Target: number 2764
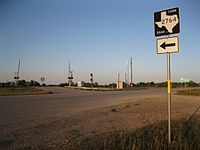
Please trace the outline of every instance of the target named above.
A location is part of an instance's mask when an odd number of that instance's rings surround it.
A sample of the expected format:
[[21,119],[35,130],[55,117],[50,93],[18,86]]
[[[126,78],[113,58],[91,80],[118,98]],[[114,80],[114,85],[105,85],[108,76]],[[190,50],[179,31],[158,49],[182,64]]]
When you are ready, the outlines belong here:
[[162,24],[173,23],[171,22],[176,22],[176,17],[172,18],[168,18],[160,20],[162,21]]

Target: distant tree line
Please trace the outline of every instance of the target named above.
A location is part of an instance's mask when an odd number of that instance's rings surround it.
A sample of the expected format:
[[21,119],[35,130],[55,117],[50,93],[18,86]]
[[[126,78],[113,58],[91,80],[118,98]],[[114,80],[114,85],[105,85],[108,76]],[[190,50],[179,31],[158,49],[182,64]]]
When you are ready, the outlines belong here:
[[[156,83],[152,81],[153,82],[140,82],[136,84],[134,84],[134,87],[167,87],[167,82],[160,82]],[[200,84],[193,81],[191,81],[188,83],[173,82],[171,84],[172,87],[176,88],[185,86],[190,87],[195,87],[200,86]]]
[[28,87],[37,86],[41,86],[39,82],[33,80],[29,81],[24,80],[20,80],[16,82],[12,81],[14,82],[0,82],[0,87]]
[[[133,84],[133,87],[167,87],[167,82],[160,82],[156,83],[152,81],[150,82],[140,82],[136,84]],[[173,88],[183,87],[187,86],[185,87],[195,87],[200,86],[200,84],[193,81],[191,81],[188,83],[172,82],[171,85]],[[96,82],[92,84],[92,83],[89,82],[87,83],[88,82],[84,83],[84,87],[93,87],[91,86],[95,87],[110,88],[116,88],[117,86],[117,84],[116,83],[112,83],[103,85],[101,85]],[[62,83],[58,86],[65,87],[63,86],[68,86],[68,83]],[[72,86],[73,86],[77,87],[77,83],[72,83],[71,87]]]
[[[92,84],[93,83],[87,82],[89,83],[85,82],[84,83],[84,87],[100,87],[100,85],[96,82]],[[61,83],[59,86],[61,87],[68,86],[70,85],[67,83]],[[77,87],[79,85],[76,83],[72,82],[71,86],[73,86]]]

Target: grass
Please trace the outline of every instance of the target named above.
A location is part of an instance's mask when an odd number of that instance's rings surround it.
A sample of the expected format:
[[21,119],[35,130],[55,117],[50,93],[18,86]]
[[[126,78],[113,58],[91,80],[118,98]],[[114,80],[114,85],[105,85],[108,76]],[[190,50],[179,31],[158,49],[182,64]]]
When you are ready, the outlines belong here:
[[200,89],[188,89],[186,90],[182,90],[177,92],[178,95],[187,95],[200,96]]
[[80,141],[73,141],[74,143],[68,148],[78,150],[94,150],[92,149],[99,150],[200,150],[200,120],[195,119],[191,120],[181,119],[183,120],[173,121],[172,124],[172,143],[170,147],[168,144],[168,135],[167,120],[156,124],[149,125],[133,131],[116,131],[112,133],[105,134],[88,137]]
[[53,93],[45,89],[40,88],[26,87],[19,87],[17,88],[0,88],[0,96],[4,96],[15,95],[27,95],[42,94],[48,94]]

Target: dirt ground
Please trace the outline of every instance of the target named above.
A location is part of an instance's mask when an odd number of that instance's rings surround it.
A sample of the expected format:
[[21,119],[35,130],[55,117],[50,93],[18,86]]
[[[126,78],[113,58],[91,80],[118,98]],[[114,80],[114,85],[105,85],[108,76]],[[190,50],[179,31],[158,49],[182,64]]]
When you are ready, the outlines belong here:
[[[163,120],[167,120],[167,100],[166,95],[158,95],[154,95],[146,96],[141,96],[135,97],[134,102],[127,102],[94,109],[86,110],[66,116],[55,117],[45,118],[13,123],[3,124],[0,125],[0,149],[66,149],[72,144],[79,141],[84,138],[88,136],[111,132],[117,130],[123,130],[134,129],[156,122]],[[172,119],[175,119],[185,117],[189,119],[192,115],[200,114],[200,110],[198,110],[200,106],[200,97],[196,96],[188,96],[176,95],[174,92],[172,95]]]

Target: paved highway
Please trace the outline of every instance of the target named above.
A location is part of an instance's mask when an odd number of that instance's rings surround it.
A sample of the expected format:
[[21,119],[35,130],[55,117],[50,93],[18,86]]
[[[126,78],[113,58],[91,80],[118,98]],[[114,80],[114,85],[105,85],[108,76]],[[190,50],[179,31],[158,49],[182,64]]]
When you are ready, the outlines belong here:
[[102,107],[113,106],[118,104],[125,103],[137,100],[142,97],[153,96],[162,96],[166,94],[166,89],[150,89],[146,90],[124,91],[106,91],[108,92],[91,91],[77,90],[58,87],[48,87],[49,90],[53,92],[53,94],[39,95],[14,96],[0,96],[0,125],[13,123],[31,120],[34,120],[55,117],[66,117],[71,115],[75,113],[81,113],[81,111],[92,109],[96,109]]

